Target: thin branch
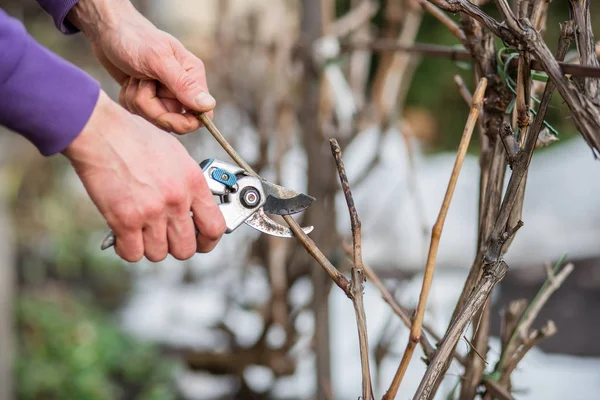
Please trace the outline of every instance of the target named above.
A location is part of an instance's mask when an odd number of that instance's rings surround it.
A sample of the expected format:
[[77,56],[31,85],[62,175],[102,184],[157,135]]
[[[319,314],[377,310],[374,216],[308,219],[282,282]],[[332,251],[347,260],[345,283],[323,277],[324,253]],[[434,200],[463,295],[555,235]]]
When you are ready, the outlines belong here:
[[[340,48],[345,51],[360,49],[367,49],[377,52],[404,52],[418,55],[422,57],[427,57],[445,59],[454,61],[473,62],[473,58],[469,51],[448,46],[435,44],[421,43],[417,43],[413,45],[405,45],[399,44],[397,40],[380,39],[371,41],[340,41]],[[600,68],[573,63],[556,61],[561,74],[584,77],[600,78]],[[537,71],[545,71],[544,67],[538,59],[532,57],[530,68]],[[517,60],[512,60],[508,67],[516,67],[518,62]]]
[[[316,245],[312,239],[305,233],[297,222],[291,216],[287,215],[282,217],[289,226],[292,231],[308,252],[319,264],[336,284],[350,297],[350,283],[347,278],[336,269]],[[240,167],[244,169],[250,174],[257,177],[260,177],[241,156],[236,151],[228,142],[210,119],[203,113],[195,113],[200,121],[228,154]]]
[[484,100],[484,96],[487,85],[487,78],[482,78],[476,88],[471,109],[463,134],[459,147],[458,152],[447,189],[438,218],[432,230],[430,246],[423,282],[415,317],[414,322],[412,326],[409,340],[401,362],[390,387],[384,397],[386,400],[395,398],[399,387],[412,357],[416,344],[420,341],[422,326],[427,300],[433,277],[439,243],[444,224],[464,159]]
[[[505,245],[510,236],[520,224],[516,224],[514,228],[508,225],[509,219],[519,198],[519,188],[526,177],[535,146],[536,139],[534,135],[528,135],[524,150],[519,152],[513,164],[513,171],[498,213],[490,233],[482,248],[482,253],[478,254],[475,264],[481,261],[483,265],[483,275],[474,289],[468,291],[469,297],[461,307],[441,343],[415,395],[415,399],[428,399],[434,395],[449,365],[450,357],[462,331],[484,303],[487,297],[495,285],[502,280],[507,270],[507,266],[501,258],[506,249]],[[493,197],[500,198],[500,192]]]
[[530,19],[532,23],[536,30],[540,31],[545,28],[545,17],[550,1],[551,0],[536,0],[533,5],[532,8]]
[[[498,369],[503,371],[503,377],[506,373],[506,360],[512,358],[514,354],[519,346],[518,342],[519,338],[525,341],[529,335],[528,333],[535,319],[552,294],[559,288],[574,269],[573,263],[569,263],[562,268],[561,272],[550,271],[546,280],[533,300],[521,316],[519,322],[514,328],[498,363]],[[556,269],[560,268],[560,260],[559,262]]]
[[500,136],[505,149],[507,155],[507,159],[511,167],[517,156],[520,151],[520,148],[514,137],[514,134],[510,124],[505,122],[502,125],[500,129]]
[[374,1],[367,0],[362,2],[356,7],[332,23],[327,32],[327,33],[336,37],[341,37],[349,34],[356,30],[368,22],[378,11],[379,5]]
[[510,302],[504,313],[502,320],[501,333],[501,347],[502,353],[504,353],[510,341],[512,334],[517,327],[526,309],[528,304],[526,299],[518,299]]
[[480,22],[507,44],[521,48],[525,47],[534,55],[548,75],[549,79],[554,83],[574,116],[573,120],[581,134],[593,151],[596,158],[600,152],[600,110],[591,98],[581,93],[578,89],[568,78],[563,75],[559,62],[554,58],[548,47],[539,34],[528,20],[516,21],[514,15],[504,0],[496,0],[498,5],[506,20],[506,24],[500,23],[485,13],[478,7],[467,0],[453,0],[449,1],[437,0],[430,1],[447,12],[462,12],[474,18]]
[[[400,112],[404,106],[404,100],[410,85],[406,84],[413,75],[415,68],[415,57],[408,53],[394,53],[390,63],[382,78],[381,86],[375,96],[377,106],[378,120],[384,127],[389,126],[394,115]],[[415,5],[406,8],[406,14],[403,21],[402,28],[397,40],[397,44],[405,46],[410,46],[414,44],[422,21],[423,15],[421,8]]]
[[419,0],[419,3],[423,8],[425,10],[434,17],[446,27],[461,43],[465,43],[466,39],[465,35],[458,25],[441,10],[437,7],[426,0]]
[[[410,312],[398,303],[394,296],[390,293],[381,280],[368,264],[363,264],[364,271],[367,279],[377,287],[385,301],[399,317],[408,329],[412,329],[412,322],[409,316]],[[483,382],[487,389],[492,393],[500,400],[512,400],[512,396],[502,387],[495,381],[484,377]],[[421,346],[426,357],[431,360],[435,352],[433,347],[428,339],[426,334],[422,334],[420,340]],[[424,323],[423,328],[437,343],[441,339]],[[462,365],[465,365],[466,361],[465,357],[454,351],[453,357]],[[353,257],[353,249],[347,243],[343,243],[343,248],[347,255],[351,258]]]
[[[368,280],[376,286],[385,302],[391,307],[395,314],[399,317],[406,327],[410,329],[412,325],[411,319],[409,315],[411,312],[399,304],[395,298],[386,287],[381,280],[368,264],[363,264],[364,273]],[[433,355],[434,349],[432,345],[429,341],[426,335],[422,335],[420,342],[424,353],[429,358]],[[345,243],[343,245],[344,250],[349,257],[353,257],[353,251],[351,247]],[[439,337],[430,331],[431,336],[436,340],[439,340]]]
[[487,365],[489,364],[484,356],[478,352],[476,346],[473,345],[466,336],[467,335],[463,335],[463,340],[467,343],[469,347],[477,356],[482,361]]
[[548,321],[544,327],[531,333],[520,350],[517,351],[513,358],[509,360],[504,373],[499,382],[501,384],[507,384],[510,376],[520,362],[529,351],[543,340],[554,335],[558,331],[553,321]]
[[507,264],[502,260],[490,266],[486,269],[482,278],[466,300],[461,311],[453,321],[441,342],[413,398],[420,400],[432,399],[435,395],[438,385],[446,370],[447,361],[452,357],[453,351],[465,328],[474,315],[483,305],[487,301],[492,290],[504,277],[508,268]]
[[517,123],[519,130],[520,147],[523,147],[529,128],[530,123],[529,110],[529,104],[531,88],[530,56],[528,52],[522,52],[519,58],[518,67],[516,106],[517,118]]
[[[600,64],[596,55],[594,37],[592,30],[590,11],[591,0],[569,0],[568,2],[573,20],[577,28],[575,32],[576,42],[578,52],[581,64],[592,66],[599,66]],[[584,85],[585,91],[590,98],[595,99],[599,96],[600,86],[598,79],[588,78],[584,78]]]
[[510,6],[506,0],[495,0],[496,5],[505,17],[505,21],[508,26],[513,30],[517,30],[521,29],[519,23]]
[[363,294],[365,278],[363,267],[361,237],[361,223],[355,205],[342,158],[342,152],[337,140],[331,138],[330,143],[331,148],[336,164],[342,188],[347,204],[350,216],[353,241],[353,255],[352,282],[350,288],[351,298],[354,306],[356,317],[358,330],[363,386],[362,398],[368,400],[373,398],[369,361],[369,353],[367,329],[363,300]]
[[456,74],[455,76],[454,74],[454,80],[458,88],[460,94],[465,101],[469,106],[472,102],[472,95],[469,90],[464,81],[460,75]]

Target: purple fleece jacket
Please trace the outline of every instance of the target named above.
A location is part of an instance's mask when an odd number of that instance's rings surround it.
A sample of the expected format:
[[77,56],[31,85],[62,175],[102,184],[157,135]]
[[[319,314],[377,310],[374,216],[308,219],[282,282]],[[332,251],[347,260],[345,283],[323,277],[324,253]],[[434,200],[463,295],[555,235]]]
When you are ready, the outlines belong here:
[[[100,88],[99,83],[83,71],[42,46],[29,35],[20,21],[8,15],[0,8],[0,124],[23,136],[36,146],[40,153],[45,156],[50,156],[62,151],[77,137],[89,119],[98,99]],[[79,31],[65,19],[67,14],[78,0],[37,0],[44,10],[51,15],[57,28],[64,34],[73,34]]]

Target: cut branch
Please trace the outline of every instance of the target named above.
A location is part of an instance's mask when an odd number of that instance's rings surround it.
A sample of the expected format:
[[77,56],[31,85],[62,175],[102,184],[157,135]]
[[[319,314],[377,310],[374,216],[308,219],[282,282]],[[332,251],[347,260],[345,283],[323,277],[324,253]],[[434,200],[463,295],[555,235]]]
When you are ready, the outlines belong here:
[[330,145],[336,164],[342,188],[347,204],[350,216],[353,241],[353,256],[352,279],[350,287],[350,297],[354,306],[357,323],[359,342],[362,373],[362,388],[363,386],[362,398],[366,400],[373,399],[369,362],[369,353],[367,329],[363,300],[363,294],[365,278],[362,257],[361,232],[361,223],[355,205],[342,158],[342,152],[338,142],[334,139],[330,139]]
[[[284,219],[292,231],[308,252],[319,264],[336,284],[339,287],[345,292],[347,296],[350,296],[350,283],[346,277],[338,271],[306,233],[302,229],[298,223],[290,215],[285,215]],[[203,113],[196,113],[197,117],[232,159],[236,163],[250,174],[259,178],[259,176],[251,167],[237,152],[229,143],[210,119]]]

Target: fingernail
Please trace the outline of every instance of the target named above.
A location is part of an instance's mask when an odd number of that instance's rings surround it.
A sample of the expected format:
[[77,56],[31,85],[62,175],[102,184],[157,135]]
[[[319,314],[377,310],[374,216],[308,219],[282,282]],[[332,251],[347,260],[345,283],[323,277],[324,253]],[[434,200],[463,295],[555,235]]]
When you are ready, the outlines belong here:
[[216,101],[209,93],[205,92],[202,92],[194,98],[197,106],[201,109],[205,110],[213,108],[216,102]]

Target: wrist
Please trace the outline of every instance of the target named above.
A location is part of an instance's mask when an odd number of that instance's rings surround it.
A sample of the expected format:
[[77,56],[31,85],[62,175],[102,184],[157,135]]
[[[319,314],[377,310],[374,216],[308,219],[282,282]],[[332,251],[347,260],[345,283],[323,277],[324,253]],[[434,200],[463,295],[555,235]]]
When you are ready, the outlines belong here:
[[89,40],[93,40],[103,32],[116,29],[119,25],[124,15],[126,15],[136,11],[129,0],[79,0],[67,15],[67,19],[82,32]]
[[114,121],[118,121],[120,117],[119,113],[120,107],[101,89],[97,103],[89,119],[79,134],[62,153],[72,163],[84,160],[88,162],[94,163],[94,159],[93,155],[103,143],[109,141],[107,137],[110,131],[107,127],[107,123]]

